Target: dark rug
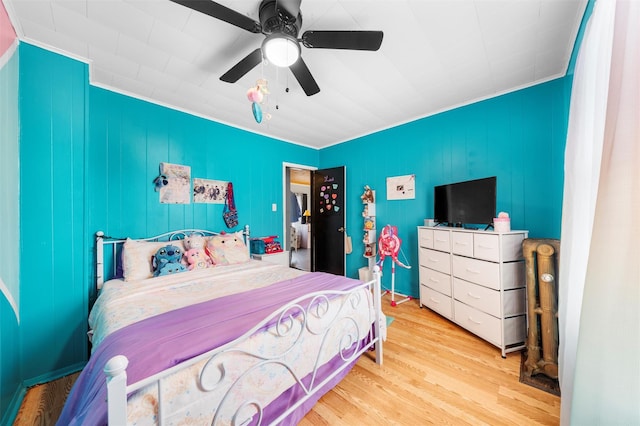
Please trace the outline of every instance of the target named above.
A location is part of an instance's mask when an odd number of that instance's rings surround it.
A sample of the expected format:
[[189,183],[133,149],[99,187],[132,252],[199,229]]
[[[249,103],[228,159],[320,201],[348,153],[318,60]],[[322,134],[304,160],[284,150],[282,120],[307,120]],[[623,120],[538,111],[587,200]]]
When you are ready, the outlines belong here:
[[522,350],[521,355],[520,373],[519,380],[520,382],[557,396],[561,395],[559,383],[557,379],[553,379],[543,374],[538,374],[527,377],[525,374],[525,363],[527,356],[527,350]]

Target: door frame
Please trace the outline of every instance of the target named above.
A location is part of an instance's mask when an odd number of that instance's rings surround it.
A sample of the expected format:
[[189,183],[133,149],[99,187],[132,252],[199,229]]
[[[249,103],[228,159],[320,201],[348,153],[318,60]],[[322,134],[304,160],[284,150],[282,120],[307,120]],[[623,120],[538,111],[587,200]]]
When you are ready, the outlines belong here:
[[282,173],[283,178],[282,189],[283,222],[282,231],[283,239],[285,247],[289,247],[290,251],[290,234],[289,211],[290,213],[289,204],[290,200],[289,196],[290,180],[290,174],[287,173],[290,168],[306,170],[312,172],[319,169],[318,167],[287,162],[283,162]]

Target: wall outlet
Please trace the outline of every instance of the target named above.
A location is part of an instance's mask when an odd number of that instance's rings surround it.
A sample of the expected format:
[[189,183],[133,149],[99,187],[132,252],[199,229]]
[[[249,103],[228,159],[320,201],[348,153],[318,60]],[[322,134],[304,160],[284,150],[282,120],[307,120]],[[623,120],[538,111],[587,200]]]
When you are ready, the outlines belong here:
[[275,212],[277,211],[277,205],[278,204],[274,203],[272,205],[272,211]]

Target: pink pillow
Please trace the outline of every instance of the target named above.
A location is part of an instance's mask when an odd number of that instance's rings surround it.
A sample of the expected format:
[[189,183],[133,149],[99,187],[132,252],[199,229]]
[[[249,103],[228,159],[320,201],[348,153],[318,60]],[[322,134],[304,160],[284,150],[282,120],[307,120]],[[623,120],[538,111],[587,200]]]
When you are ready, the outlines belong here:
[[223,234],[214,236],[208,239],[206,247],[206,251],[215,266],[243,263],[249,261],[249,254],[246,245],[244,244],[242,232]]

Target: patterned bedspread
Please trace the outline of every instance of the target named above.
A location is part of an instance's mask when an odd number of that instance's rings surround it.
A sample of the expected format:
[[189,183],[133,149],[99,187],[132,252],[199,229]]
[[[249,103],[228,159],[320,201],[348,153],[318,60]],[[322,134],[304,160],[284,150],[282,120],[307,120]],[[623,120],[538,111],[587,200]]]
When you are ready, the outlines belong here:
[[232,294],[244,292],[303,275],[307,272],[290,268],[286,268],[265,262],[252,260],[246,263],[191,271],[183,273],[130,282],[119,279],[110,280],[105,283],[96,302],[89,315],[89,325],[93,351],[107,335],[123,327],[149,317],[158,315],[175,309]]
[[[90,315],[94,346],[91,360],[76,383],[60,420],[65,424],[104,423],[105,416],[103,364],[113,355],[124,352],[131,361],[128,371],[130,383],[239,337],[280,304],[306,292],[326,290],[336,285],[343,290],[354,287],[357,281],[331,275],[311,274],[262,262],[253,261],[242,265],[234,265],[132,282],[113,280],[106,283]],[[295,384],[300,377],[304,387],[322,379],[350,355],[341,351],[345,346],[345,336],[359,347],[367,340],[373,316],[369,292],[363,289],[355,299],[338,296],[321,309],[322,313],[288,323],[289,335],[296,336],[298,329],[310,328],[313,332],[303,336],[295,347],[290,339],[279,337],[272,327],[252,336],[230,351],[225,351],[212,362],[207,358],[169,377],[163,388],[163,404],[173,415],[169,416],[168,424],[211,424],[213,414],[231,416],[247,399],[247,395],[259,402],[267,419],[276,417],[294,398],[281,392],[301,392]],[[150,386],[135,393],[129,400],[129,425],[157,424],[158,394],[156,387]],[[339,313],[348,315],[349,320],[333,324],[331,319]],[[250,409],[242,418],[257,420]],[[221,367],[224,372],[224,384],[219,384]],[[217,407],[222,399],[225,403],[213,412],[211,407]],[[276,363],[264,361],[278,358]],[[191,330],[183,330],[182,323]]]

